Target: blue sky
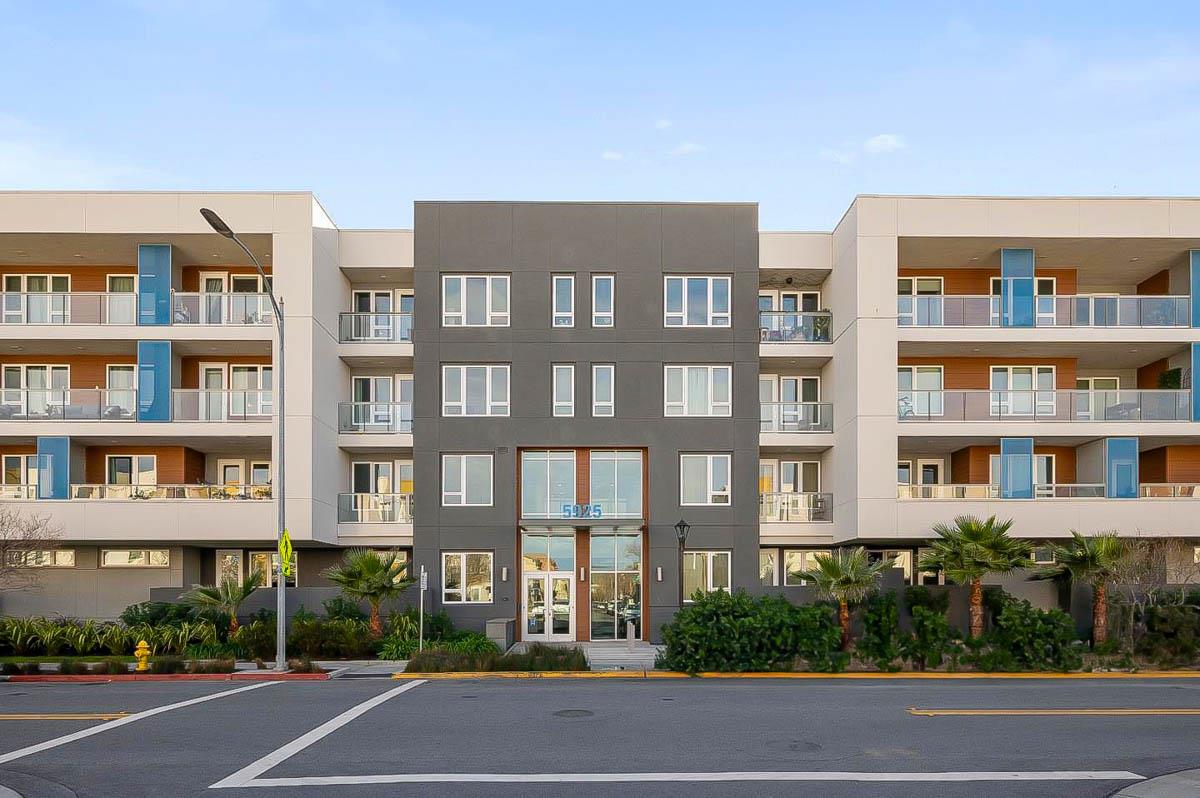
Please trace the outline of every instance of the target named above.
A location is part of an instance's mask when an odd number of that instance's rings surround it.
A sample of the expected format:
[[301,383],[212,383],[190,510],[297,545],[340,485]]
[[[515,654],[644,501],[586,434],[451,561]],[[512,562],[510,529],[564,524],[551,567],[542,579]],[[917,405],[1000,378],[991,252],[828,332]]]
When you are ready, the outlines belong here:
[[4,70],[0,70],[0,188],[312,189],[341,227],[410,226],[413,199],[709,200],[758,201],[763,229],[830,229],[856,193],[1200,195],[1200,3],[861,3],[446,3],[191,1],[0,2]]

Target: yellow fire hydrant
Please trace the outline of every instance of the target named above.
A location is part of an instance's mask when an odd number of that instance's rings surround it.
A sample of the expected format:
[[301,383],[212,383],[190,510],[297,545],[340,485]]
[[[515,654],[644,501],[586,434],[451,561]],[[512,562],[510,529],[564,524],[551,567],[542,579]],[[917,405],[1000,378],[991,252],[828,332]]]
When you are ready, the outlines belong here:
[[145,640],[140,640],[135,649],[134,655],[137,661],[135,672],[145,672],[149,670],[149,661],[151,650],[149,646]]

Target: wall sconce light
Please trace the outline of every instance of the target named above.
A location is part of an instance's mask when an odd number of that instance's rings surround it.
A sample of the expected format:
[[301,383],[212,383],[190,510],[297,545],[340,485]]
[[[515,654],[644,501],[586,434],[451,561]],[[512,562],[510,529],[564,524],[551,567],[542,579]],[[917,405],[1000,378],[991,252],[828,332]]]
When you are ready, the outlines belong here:
[[656,579],[659,583],[663,581],[663,570],[661,566],[656,568]]
[[501,571],[501,582],[508,582],[508,566],[502,566]]
[[579,566],[579,581],[583,582],[586,578],[586,566]]

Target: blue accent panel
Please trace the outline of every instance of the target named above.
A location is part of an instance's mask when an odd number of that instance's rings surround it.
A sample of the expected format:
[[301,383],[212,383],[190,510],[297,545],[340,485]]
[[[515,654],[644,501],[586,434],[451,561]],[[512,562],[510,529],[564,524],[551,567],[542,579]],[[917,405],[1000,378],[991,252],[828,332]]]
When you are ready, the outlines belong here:
[[1190,265],[1189,280],[1191,303],[1191,327],[1200,327],[1200,250],[1190,250]]
[[137,323],[141,325],[158,326],[170,324],[172,273],[171,244],[143,244],[138,246],[138,310]]
[[139,341],[137,351],[138,368],[137,372],[138,390],[137,421],[171,421],[171,395],[172,381],[171,370],[172,358],[171,343],[167,341]]
[[1032,499],[1034,494],[1033,438],[1002,438],[1000,442],[1000,498],[1005,499]]
[[37,498],[63,500],[70,498],[70,439],[66,437],[37,437],[37,459],[38,475]]
[[1034,292],[1034,249],[1010,249],[1006,248],[1001,250],[1001,326],[1010,327],[1033,327],[1035,323]]
[[1198,378],[1200,378],[1200,343],[1191,343],[1191,421],[1200,421],[1200,385],[1198,385]]
[[1111,498],[1137,498],[1139,493],[1139,461],[1138,440],[1134,438],[1110,438],[1105,441],[1106,485],[1106,497]]

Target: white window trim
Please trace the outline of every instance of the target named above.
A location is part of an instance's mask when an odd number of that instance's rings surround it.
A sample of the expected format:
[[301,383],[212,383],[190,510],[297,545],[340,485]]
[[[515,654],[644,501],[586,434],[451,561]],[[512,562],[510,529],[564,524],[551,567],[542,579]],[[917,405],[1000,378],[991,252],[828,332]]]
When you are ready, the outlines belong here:
[[[728,549],[684,549],[685,558],[689,556],[703,556],[705,563],[705,582],[704,593],[711,593],[718,589],[732,592],[732,551]],[[726,554],[728,565],[728,575],[730,584],[719,588],[713,586],[713,566],[715,555]],[[692,598],[685,596],[684,603],[692,603]]]
[[[760,547],[759,552],[759,586],[765,586],[776,587],[780,586],[780,571],[782,558],[781,549],[770,547]],[[761,557],[764,552],[771,552],[773,555],[773,569],[770,584],[764,585],[762,581],[762,568]]]
[[[913,472],[914,484],[918,485],[931,484],[945,484],[946,473],[945,462],[944,458],[921,458],[916,460],[916,465]],[[938,483],[924,483],[921,478],[923,466],[927,464],[936,465],[938,468]]]
[[[728,328],[732,327],[733,293],[732,277],[728,275],[672,274],[664,275],[663,290],[663,324],[665,328]],[[707,282],[706,301],[706,322],[702,324],[688,324],[688,305],[687,282],[692,279],[702,279]],[[724,281],[727,285],[727,295],[729,303],[729,311],[722,313],[713,313],[713,286],[716,281]],[[682,299],[681,311],[669,311],[667,307],[668,283],[673,280],[682,280],[681,300]],[[725,319],[720,324],[714,320],[719,317]],[[671,323],[671,318],[677,318],[679,323]]]
[[[592,417],[615,417],[616,371],[614,363],[592,364]],[[597,373],[601,370],[609,370],[610,396],[608,401],[602,402],[597,399]]]
[[[821,493],[822,476],[821,461],[816,459],[802,460],[788,458],[779,460],[776,468],[779,492],[792,494]],[[817,485],[815,491],[807,491],[801,490],[804,476],[804,468],[805,464],[814,464],[816,468],[816,475]],[[796,477],[795,490],[789,491],[784,490],[784,465],[794,465]]]
[[[465,417],[506,417],[510,415],[511,401],[511,373],[509,364],[464,363],[460,364],[443,364],[441,381],[442,403],[442,417],[452,418]],[[485,387],[484,413],[467,413],[467,389],[466,368],[486,368]],[[454,403],[448,402],[445,395],[447,372],[451,369],[459,369],[459,388],[460,400]],[[502,402],[492,402],[492,388],[494,376],[497,370],[502,370],[506,375],[507,394]],[[448,413],[446,409],[453,406],[461,407],[461,413]],[[493,404],[503,406],[503,412],[491,412]]]
[[[443,453],[441,460],[441,468],[438,476],[442,483],[441,498],[443,507],[491,507],[494,503],[494,456],[489,453]],[[466,502],[467,486],[466,482],[467,468],[467,461],[471,458],[486,458],[488,466],[488,495],[486,503],[470,503]],[[459,458],[459,474],[461,490],[455,493],[447,493],[444,478],[447,458]],[[448,497],[457,496],[461,497],[461,501],[448,501]]]
[[[732,505],[732,481],[733,477],[732,464],[732,455],[728,453],[707,453],[685,452],[680,454],[679,462],[680,506],[714,506],[727,507]],[[705,502],[684,502],[684,476],[683,463],[685,458],[705,458],[706,463],[705,476],[705,491],[709,499]],[[716,458],[725,458],[728,465],[726,472],[729,476],[729,489],[724,492],[714,492],[712,487],[713,463]],[[725,502],[714,501],[714,497],[723,497],[727,498]]]
[[[146,487],[135,481],[140,471],[136,468],[138,459],[142,457],[150,457],[154,459],[155,482],[148,486],[153,487],[158,484],[157,454],[145,453],[134,453],[130,454],[107,454],[105,457],[105,485],[111,485],[119,487],[131,487],[129,488]],[[125,486],[107,482],[111,473],[111,461],[116,458],[126,458],[131,460],[131,485]]]
[[780,563],[781,575],[780,584],[785,587],[802,587],[808,584],[806,580],[800,579],[798,583],[793,583],[789,584],[787,581],[788,573],[786,566],[787,555],[792,552],[799,552],[805,555],[807,567],[803,570],[811,570],[815,563],[811,560],[817,555],[830,555],[832,552],[828,549],[812,549],[786,548],[781,550],[780,559]]
[[[593,274],[592,279],[592,326],[596,328],[610,328],[615,326],[615,274]],[[597,290],[597,283],[603,280],[609,281],[610,287],[609,292],[610,310],[605,313],[598,312],[596,308]],[[607,324],[597,320],[601,317],[607,317]]]
[[[545,491],[548,503],[551,491],[550,464],[556,461],[571,463],[571,503],[574,504],[578,498],[577,481],[578,476],[575,450],[552,449],[550,450],[532,450],[522,451],[518,459],[518,467],[522,469],[521,476],[522,493],[519,504],[522,517],[524,514],[524,508],[523,493],[526,482],[523,467],[526,457],[546,463],[546,478]],[[545,515],[537,514],[527,517],[534,518],[560,518],[560,512],[552,506],[547,506]]]
[[[442,604],[474,604],[479,605],[494,604],[496,592],[495,585],[495,559],[494,552],[478,550],[463,550],[461,551],[442,551],[440,555]],[[489,580],[491,599],[487,601],[475,601],[467,599],[467,569],[466,565],[467,555],[487,555],[489,567]],[[461,599],[455,600],[446,598],[446,563],[447,557],[459,557],[460,571],[462,578],[462,585],[459,591],[462,595]]]
[[[1057,415],[1057,368],[1054,364],[1044,363],[1028,365],[991,364],[988,371],[989,411],[990,416],[1016,416],[1033,418],[1038,416]],[[1030,391],[1033,395],[1033,410],[1029,413],[1015,413],[1012,408],[1011,396],[1015,389],[1011,387],[1013,380],[1013,369],[1031,369],[1033,387]],[[992,378],[995,372],[1001,370],[1006,371],[1009,388],[1002,390],[992,388]],[[1045,369],[1050,370],[1052,385],[1047,389],[1041,389],[1037,387],[1038,372]],[[1048,393],[1052,395],[1048,405],[1039,401],[1042,393]],[[997,394],[1009,394],[1008,402],[1002,402]],[[1004,413],[1000,414],[1000,407],[1007,405]]]
[[[599,466],[611,467],[613,473],[614,491],[616,484],[616,474],[617,464],[622,461],[637,461],[642,472],[639,484],[639,492],[641,496],[641,502],[634,512],[622,514],[614,512],[606,516],[612,518],[642,518],[642,507],[647,499],[644,494],[646,462],[641,450],[634,450],[592,449],[589,454],[589,496],[591,476],[597,472]],[[590,502],[598,503],[596,496],[590,496]],[[615,503],[616,494],[613,498]]]
[[[664,364],[663,379],[664,417],[680,418],[727,417],[732,416],[733,378],[733,368],[731,364]],[[708,413],[692,414],[686,412],[689,405],[689,382],[687,378],[688,370],[692,368],[703,368],[708,370],[708,395],[705,399]],[[729,401],[717,403],[714,399],[715,382],[714,375],[719,369],[728,372]],[[668,398],[668,385],[669,375],[672,370],[679,370],[681,374],[681,401],[672,403]],[[671,408],[678,408],[679,412],[671,412]],[[718,412],[721,408],[725,412]]]
[[[268,588],[277,586],[275,581],[279,574],[277,563],[279,559],[279,554],[277,550],[251,550],[247,552],[246,561],[247,565],[250,569],[249,573],[253,573],[253,566],[255,555],[265,555],[268,559],[268,573],[260,573],[260,577],[265,577],[265,581],[259,582],[259,587]],[[284,578],[286,586],[296,586],[299,582],[299,561],[298,550],[293,550],[292,559],[292,573]]]
[[[906,371],[910,374],[910,383],[914,386],[906,391],[912,395],[914,406],[916,398],[919,394],[929,395],[937,393],[944,399],[938,402],[937,412],[932,412],[928,409],[922,416],[927,415],[934,417],[944,416],[945,408],[944,396],[945,392],[945,366],[938,364],[916,364],[914,365],[903,365],[897,366],[897,372]],[[936,369],[940,375],[939,383],[943,387],[935,391],[930,389],[919,389],[915,388],[917,369]],[[902,389],[898,389],[898,396],[906,392]],[[916,413],[915,406],[911,408]]]
[[[443,274],[441,284],[441,318],[443,327],[509,327],[511,318],[511,275],[505,274]],[[486,280],[485,289],[485,324],[467,324],[466,289],[466,278],[481,278]],[[460,311],[451,313],[446,310],[446,286],[451,279],[459,282],[459,293],[462,304]],[[492,290],[494,281],[504,281],[508,310],[496,311],[492,306]],[[503,316],[503,323],[492,323],[493,316]],[[459,319],[458,323],[448,321],[452,316]]]
[[[222,458],[217,460],[217,475],[220,485],[235,485],[242,486],[246,484],[246,468],[245,461],[241,459],[228,459]],[[238,481],[235,483],[224,482],[224,470],[226,466],[236,466],[238,470]]]
[[[123,568],[136,569],[169,569],[171,557],[169,548],[154,547],[140,548],[128,548],[106,547],[100,549],[98,563],[98,567],[104,569],[119,569]],[[114,551],[140,551],[146,553],[146,562],[142,564],[133,564],[111,565],[105,564],[105,553]],[[163,565],[149,564],[151,551],[161,551],[167,553],[167,563]]]
[[897,485],[909,485],[916,484],[912,481],[917,478],[917,474],[913,459],[899,458],[897,460],[897,473],[900,465],[907,465],[909,470],[909,482],[904,483],[897,481]]
[[[553,274],[551,281],[551,327],[556,328],[569,328],[574,327],[575,315],[575,276],[571,274]],[[570,290],[569,294],[570,302],[569,309],[561,312],[557,306],[558,283],[565,280],[570,284]],[[560,324],[560,319],[566,321]]]
[[[575,416],[575,365],[568,363],[552,363],[551,368],[551,394],[552,416],[562,418]],[[568,384],[569,396],[561,398],[558,394],[558,378],[559,372],[564,370],[568,372],[570,378]]]

